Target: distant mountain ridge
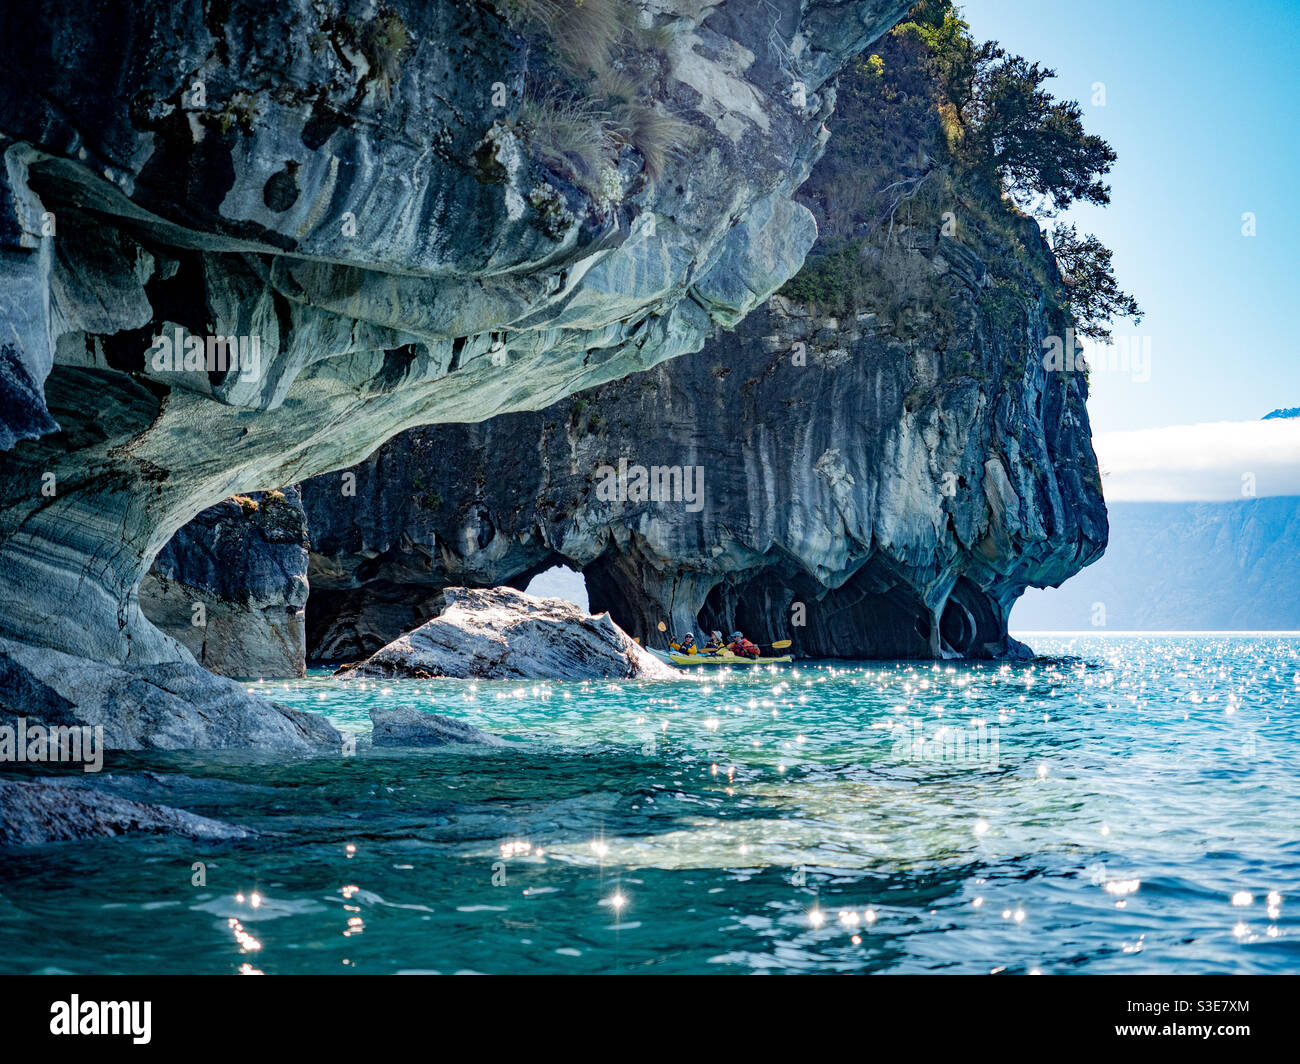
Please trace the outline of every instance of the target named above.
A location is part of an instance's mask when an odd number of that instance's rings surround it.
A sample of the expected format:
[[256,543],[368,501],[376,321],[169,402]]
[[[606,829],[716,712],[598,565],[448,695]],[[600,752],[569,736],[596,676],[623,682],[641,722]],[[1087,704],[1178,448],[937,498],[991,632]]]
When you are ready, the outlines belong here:
[[1300,497],[1284,496],[1225,502],[1122,502],[1109,504],[1110,542],[1104,557],[1056,589],[1028,590],[1015,607],[1010,620],[1011,631],[1098,629],[1253,630],[1300,630]]
[[1282,408],[1276,409],[1265,415],[1262,420],[1295,418],[1300,417],[1300,407],[1295,407],[1291,408]]

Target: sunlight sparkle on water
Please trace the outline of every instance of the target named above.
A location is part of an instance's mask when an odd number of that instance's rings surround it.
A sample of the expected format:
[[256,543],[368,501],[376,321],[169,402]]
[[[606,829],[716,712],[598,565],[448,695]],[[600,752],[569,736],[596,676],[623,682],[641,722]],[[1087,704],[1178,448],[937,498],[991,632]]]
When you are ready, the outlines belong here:
[[[580,683],[428,681],[343,682],[322,671],[269,694],[290,707],[322,713],[357,744],[356,756],[241,764],[200,754],[183,767],[222,796],[206,807],[260,832],[232,849],[235,875],[250,886],[173,903],[159,878],[189,851],[155,861],[171,841],[123,836],[98,897],[114,897],[111,919],[141,945],[140,968],[234,971],[255,951],[267,974],[338,969],[340,956],[305,947],[346,937],[349,970],[636,971],[664,959],[663,943],[677,943],[669,963],[683,970],[814,971],[1026,971],[1271,973],[1293,969],[1300,907],[1287,904],[1280,887],[1300,880],[1293,810],[1299,806],[1300,637],[1129,637],[1087,634],[1029,640],[1042,657],[1031,664],[847,662],[698,679]],[[368,744],[370,710],[418,703],[512,740],[502,749],[387,751]],[[1000,728],[999,766],[900,755],[895,728],[914,719],[949,737],[985,723]],[[0,953],[15,965],[76,967],[78,956],[35,956],[29,940],[0,926]],[[9,861],[15,896],[38,885],[40,870]],[[73,915],[44,914],[56,927],[47,941],[76,942]],[[507,858],[509,879],[492,884],[489,868]],[[41,858],[72,879],[72,865],[54,853]],[[341,852],[352,861],[347,874],[328,875]],[[75,920],[103,920],[99,899]],[[364,830],[365,844],[336,841]]]

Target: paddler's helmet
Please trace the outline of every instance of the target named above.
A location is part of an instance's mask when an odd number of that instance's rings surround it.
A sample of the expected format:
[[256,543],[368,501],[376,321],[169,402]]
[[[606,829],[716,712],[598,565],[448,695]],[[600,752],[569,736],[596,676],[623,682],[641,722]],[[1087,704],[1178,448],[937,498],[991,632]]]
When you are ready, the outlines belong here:
[[720,642],[722,638],[721,632],[717,630],[713,630],[711,633],[711,640],[715,642]]
[[685,642],[693,641],[694,638],[692,632],[686,632],[682,640]]
[[743,634],[739,631],[735,631],[727,638],[730,640],[738,640],[743,638]]

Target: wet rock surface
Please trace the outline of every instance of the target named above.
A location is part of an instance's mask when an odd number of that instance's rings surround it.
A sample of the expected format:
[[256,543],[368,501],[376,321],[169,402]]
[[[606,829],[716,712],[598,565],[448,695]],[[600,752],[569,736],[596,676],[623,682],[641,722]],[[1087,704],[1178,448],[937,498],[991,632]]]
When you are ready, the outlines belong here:
[[243,828],[167,806],[133,801],[92,787],[71,785],[57,779],[39,779],[27,781],[0,779],[0,846],[22,846],[114,836],[130,833],[152,833],[184,836],[198,840],[221,840],[245,838],[252,833]]

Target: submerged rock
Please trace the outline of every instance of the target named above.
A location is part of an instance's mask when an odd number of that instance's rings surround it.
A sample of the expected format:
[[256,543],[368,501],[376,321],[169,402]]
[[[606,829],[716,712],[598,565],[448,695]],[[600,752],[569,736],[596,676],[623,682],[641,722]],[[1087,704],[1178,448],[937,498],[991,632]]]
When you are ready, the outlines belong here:
[[0,779],[0,846],[31,845],[121,835],[130,832],[145,832],[185,836],[198,840],[244,839],[253,833],[245,829],[167,806],[137,802],[88,787],[67,785],[49,778],[26,781]]
[[572,603],[559,599],[539,599],[509,588],[482,589],[448,588],[442,594],[443,612],[414,630],[400,637],[363,662],[340,669],[340,675],[498,679],[536,679],[671,678],[676,673],[635,642],[605,614],[589,616]]
[[438,746],[458,744],[472,744],[496,746],[506,745],[503,740],[464,722],[437,714],[422,711],[410,706],[400,706],[392,708],[372,708],[369,713],[373,728],[372,740],[373,746]]

